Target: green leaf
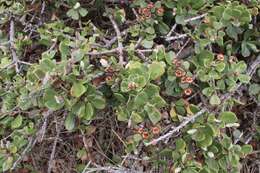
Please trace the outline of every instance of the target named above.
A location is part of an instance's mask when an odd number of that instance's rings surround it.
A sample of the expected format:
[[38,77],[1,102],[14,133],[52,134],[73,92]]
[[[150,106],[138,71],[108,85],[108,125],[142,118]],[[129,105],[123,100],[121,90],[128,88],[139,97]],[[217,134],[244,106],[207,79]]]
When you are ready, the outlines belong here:
[[222,72],[225,68],[225,63],[223,62],[221,62],[216,65],[216,69],[218,72]]
[[78,11],[81,16],[84,17],[88,14],[88,11],[84,8],[80,8]]
[[92,105],[97,109],[104,109],[106,105],[106,102],[104,98],[100,96],[98,96],[94,97],[91,101]]
[[217,105],[219,105],[221,102],[220,98],[215,94],[212,96],[211,96],[210,100],[210,104],[214,106]]
[[220,166],[223,170],[227,170],[226,169],[228,165],[227,158],[225,156],[223,157],[222,158],[218,160],[218,162]]
[[243,61],[239,61],[236,65],[235,63],[234,69],[235,71],[241,73],[246,71],[247,66],[245,62]]
[[250,154],[253,150],[252,146],[250,145],[243,145],[241,149],[242,153],[245,155]]
[[74,9],[70,9],[70,10],[66,12],[68,13],[66,13],[68,17],[70,17],[75,20],[78,20],[79,19],[79,15],[78,11]]
[[148,101],[148,97],[146,93],[145,92],[141,92],[135,97],[134,104],[139,107],[145,105]]
[[228,111],[224,112],[223,111],[220,115],[220,120],[225,123],[227,124],[232,123],[236,123],[238,119],[237,119],[236,115],[232,112]]
[[213,141],[212,136],[211,136],[207,134],[205,134],[205,136],[204,140],[198,142],[199,146],[203,148],[209,147],[212,143]]
[[49,60],[53,59],[56,53],[56,50],[50,50],[52,51],[47,51],[42,53],[42,59],[49,59]]
[[150,100],[149,102],[154,105],[156,106],[154,107],[160,108],[165,106],[166,104],[165,100],[158,94],[158,95],[153,96]]
[[10,156],[3,162],[2,167],[3,172],[4,172],[8,170],[12,167],[13,161],[13,157]]
[[19,115],[12,121],[11,126],[11,128],[14,129],[18,128],[22,125],[23,117],[20,115]]
[[78,98],[79,97],[83,95],[86,91],[88,89],[80,82],[76,82],[78,83],[74,83],[70,91],[71,95]]
[[169,31],[169,26],[163,22],[159,22],[158,27],[159,30],[162,35],[164,35],[168,33]]
[[43,97],[44,101],[44,105],[48,108],[54,111],[61,109],[63,107],[64,103],[62,99],[62,97],[61,97],[52,89],[47,89],[45,92]]
[[132,112],[131,117],[131,118],[135,123],[139,123],[143,122],[143,119],[141,115],[135,112]]
[[175,18],[176,23],[178,24],[185,25],[186,24],[185,19],[185,17],[183,16],[177,15]]
[[184,140],[182,139],[177,139],[176,142],[176,150],[182,153],[185,152],[186,144]]
[[196,141],[200,141],[204,140],[206,136],[205,135],[200,129],[199,131],[198,131],[192,135],[192,139]]
[[55,67],[55,62],[53,60],[45,58],[46,59],[43,59],[41,60],[39,65],[40,69],[44,71],[45,72],[51,72]]
[[244,40],[241,45],[241,50],[242,54],[244,57],[248,57],[250,55],[250,51],[248,47],[246,42]]
[[204,95],[209,97],[209,96],[213,94],[214,90],[214,88],[210,87],[206,87],[208,88],[204,88],[202,91],[202,92]]
[[239,73],[238,78],[241,83],[249,83],[249,82],[251,79],[252,78],[248,75],[244,74],[240,74]]
[[165,70],[165,64],[162,62],[154,62],[156,61],[152,62],[153,63],[149,65],[149,69],[150,77],[153,81],[154,80],[158,78],[164,74]]
[[255,95],[259,93],[260,93],[260,85],[256,84],[251,84],[249,87],[249,94],[251,95]]
[[69,116],[66,117],[65,123],[65,127],[68,131],[72,131],[74,129],[75,125],[75,116],[71,113],[67,115]]
[[72,58],[73,56],[73,61],[76,62],[80,62],[78,61],[82,60],[83,56],[84,58],[84,53],[81,49],[78,49],[74,50],[71,54]]
[[153,47],[154,42],[149,40],[143,40],[142,42],[142,46],[145,46],[143,47],[148,49]]
[[89,120],[91,120],[94,114],[94,110],[91,103],[87,103],[85,106],[85,114],[84,119]]
[[202,51],[198,54],[196,58],[197,58],[198,63],[203,66],[209,68],[211,65],[212,60],[213,62],[214,57],[213,53],[207,50],[204,50]]
[[118,121],[126,121],[124,122],[128,121],[128,114],[126,109],[123,109],[121,106],[117,108],[116,113]]
[[155,106],[148,103],[148,105],[147,103],[144,107],[144,109],[147,113],[149,118],[152,122],[154,124],[158,123],[161,119],[161,114],[155,107]]
[[88,102],[88,103],[81,105],[81,108],[80,106],[78,113],[79,111],[78,115],[80,118],[84,118],[86,120],[91,120],[94,114],[94,110],[91,104],[91,103]]
[[118,93],[114,93],[114,96],[119,102],[124,103],[126,102],[126,100],[124,96],[122,94]]
[[61,54],[62,59],[66,59],[70,52],[70,50],[69,46],[68,46],[66,41],[61,41],[59,45],[59,50]]

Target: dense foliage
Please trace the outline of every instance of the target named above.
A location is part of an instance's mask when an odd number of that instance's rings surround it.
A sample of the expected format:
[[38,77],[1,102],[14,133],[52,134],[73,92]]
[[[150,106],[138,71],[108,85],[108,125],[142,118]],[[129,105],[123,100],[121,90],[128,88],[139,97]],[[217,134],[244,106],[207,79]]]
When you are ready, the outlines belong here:
[[21,173],[34,172],[145,172],[222,173],[253,172],[259,170],[260,108],[260,67],[259,43],[260,35],[260,4],[258,0],[162,0],[158,1],[148,0],[27,0],[0,0],[0,149],[0,171],[12,171]]

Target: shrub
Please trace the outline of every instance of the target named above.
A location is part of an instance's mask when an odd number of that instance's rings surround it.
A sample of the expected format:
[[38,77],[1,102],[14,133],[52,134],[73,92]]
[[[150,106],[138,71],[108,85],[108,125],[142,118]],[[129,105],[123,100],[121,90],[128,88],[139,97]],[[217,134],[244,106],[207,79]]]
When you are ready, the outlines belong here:
[[114,172],[118,171],[147,172],[157,170],[161,172],[206,173],[251,171],[258,167],[248,158],[260,158],[257,154],[259,137],[259,79],[260,75],[259,36],[259,2],[255,0],[248,1],[188,0],[173,1],[167,0],[154,1],[148,0],[102,0],[91,1],[69,0],[45,1],[22,1],[0,0],[0,38],[0,128],[0,167],[1,171],[34,172],[76,172],[97,171]]

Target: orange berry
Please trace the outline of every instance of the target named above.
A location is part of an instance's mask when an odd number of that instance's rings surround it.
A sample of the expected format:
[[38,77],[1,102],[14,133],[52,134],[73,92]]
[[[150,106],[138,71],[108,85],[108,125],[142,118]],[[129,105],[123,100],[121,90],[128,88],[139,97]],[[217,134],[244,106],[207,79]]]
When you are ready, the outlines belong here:
[[145,16],[147,18],[151,17],[151,13],[150,9],[146,8],[144,8],[143,7],[142,12],[141,14]]
[[153,2],[150,2],[147,6],[148,9],[150,9],[154,7],[154,6]]
[[139,8],[138,11],[139,14],[142,14],[143,9],[141,8]]
[[112,80],[112,77],[111,76],[107,76],[105,80],[108,82]]
[[192,83],[193,82],[193,78],[188,76],[188,77],[185,78],[185,81],[188,83]]
[[160,128],[158,127],[153,127],[152,129],[152,133],[155,135],[159,134],[160,132]]
[[149,133],[147,132],[143,132],[142,135],[143,139],[148,139],[149,137]]
[[184,76],[182,77],[181,78],[181,83],[186,83],[186,77]]
[[175,72],[176,77],[181,77],[185,75],[185,72],[181,70],[177,69]]
[[224,61],[224,55],[220,53],[220,54],[217,55],[217,59],[220,61]]
[[128,85],[128,89],[131,90],[132,90],[136,89],[138,85],[134,82],[130,82]]
[[174,58],[172,62],[175,66],[177,62],[178,64],[179,60],[175,58],[175,60]]
[[163,16],[164,12],[164,10],[161,6],[161,8],[158,8],[157,11],[156,11],[159,16]]
[[187,96],[191,95],[192,93],[192,89],[190,88],[188,88],[184,90],[184,94]]

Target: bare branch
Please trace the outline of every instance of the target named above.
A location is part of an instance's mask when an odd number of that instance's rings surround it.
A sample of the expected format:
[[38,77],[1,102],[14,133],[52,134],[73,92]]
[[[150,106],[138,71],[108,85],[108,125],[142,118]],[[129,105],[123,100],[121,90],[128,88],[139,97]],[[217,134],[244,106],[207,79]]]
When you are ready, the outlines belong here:
[[184,20],[184,22],[188,23],[189,22],[203,18],[208,14],[206,13],[202,14],[201,15],[190,18]]
[[[166,41],[170,41],[183,38],[189,36],[186,34],[182,34],[178,36],[176,36],[170,37],[172,33],[173,33],[177,26],[176,22],[172,27],[168,34],[167,34],[165,38],[166,38]],[[197,20],[203,18],[207,15],[207,13],[203,13],[205,14],[202,14],[198,16],[192,17],[184,20],[185,23],[191,22],[195,20]]]
[[113,26],[117,36],[118,46],[117,50],[119,54],[119,63],[120,65],[124,65],[123,49],[122,38],[121,33],[118,26],[112,16],[110,14],[109,18]]
[[176,57],[178,58],[180,54],[190,41],[190,37],[184,44],[178,52],[177,51]]
[[53,160],[56,152],[56,148],[60,133],[63,125],[64,119],[64,117],[63,117],[61,122],[59,122],[59,125],[56,119],[56,117],[54,117],[56,122],[55,121],[56,127],[56,135],[53,145],[52,150],[48,164],[48,168],[47,172],[50,173],[51,173],[53,165]]
[[23,151],[19,157],[13,164],[12,168],[9,170],[14,170],[22,160],[30,149],[33,148],[33,147],[36,143],[37,142],[37,138],[35,138],[31,137],[29,140],[29,142],[26,147]]
[[181,34],[179,35],[166,38],[166,41],[171,41],[179,39],[184,38],[188,36],[188,34]]
[[205,109],[201,109],[199,112],[192,116],[188,118],[180,124],[180,125],[175,128],[173,126],[173,129],[168,132],[164,135],[159,137],[160,138],[155,139],[150,142],[146,144],[146,146],[158,144],[157,143],[160,141],[166,140],[167,139],[173,135],[173,134],[177,132],[183,128],[192,121],[193,121],[200,116],[207,112],[207,110]]
[[15,48],[14,39],[15,41],[15,32],[14,25],[14,21],[15,20],[11,19],[10,24],[9,34],[10,50],[12,55],[12,59],[15,66],[16,72],[18,73],[20,72],[19,67],[18,60],[19,62],[19,60],[16,53]]

